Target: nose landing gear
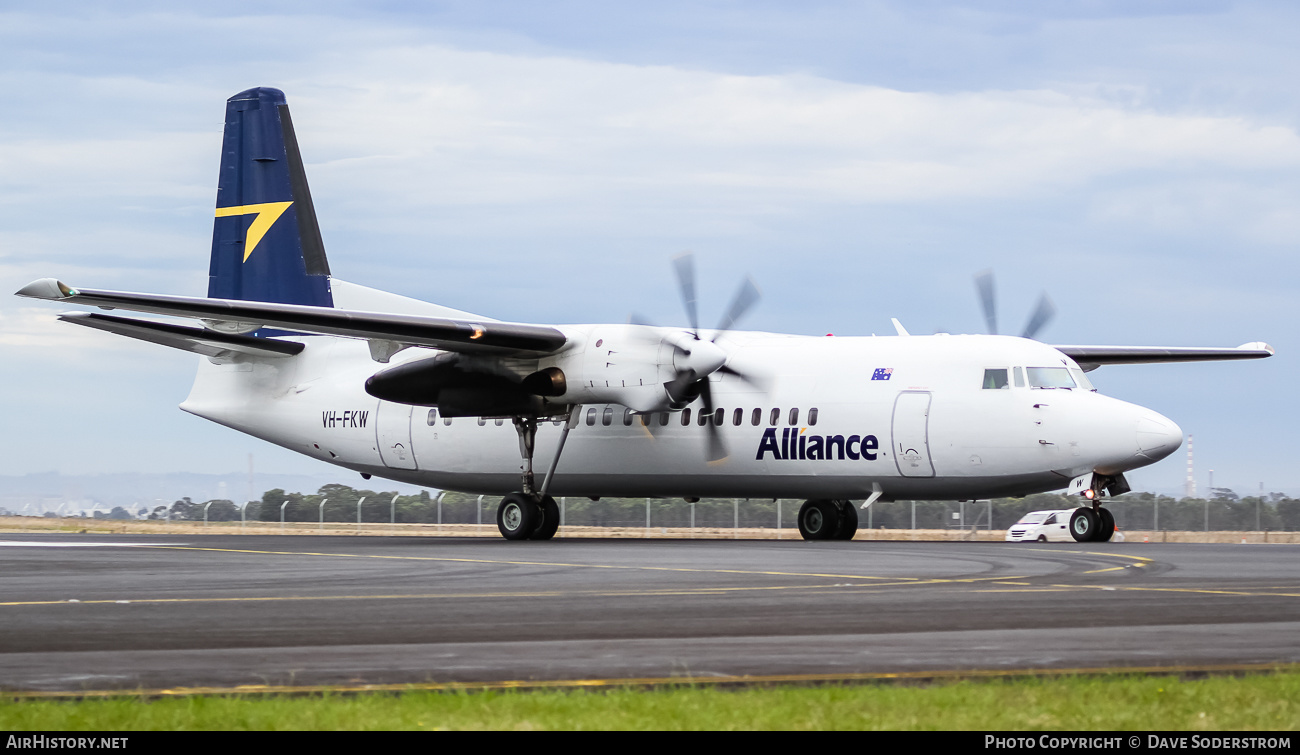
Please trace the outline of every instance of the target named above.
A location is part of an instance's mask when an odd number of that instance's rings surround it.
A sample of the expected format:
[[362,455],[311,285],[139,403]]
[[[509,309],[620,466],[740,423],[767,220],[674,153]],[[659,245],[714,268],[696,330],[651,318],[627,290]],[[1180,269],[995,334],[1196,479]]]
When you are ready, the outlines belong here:
[[1115,529],[1115,521],[1112,513],[1107,509],[1094,502],[1092,507],[1081,507],[1075,510],[1071,516],[1069,526],[1071,534],[1077,542],[1108,542],[1113,536]]

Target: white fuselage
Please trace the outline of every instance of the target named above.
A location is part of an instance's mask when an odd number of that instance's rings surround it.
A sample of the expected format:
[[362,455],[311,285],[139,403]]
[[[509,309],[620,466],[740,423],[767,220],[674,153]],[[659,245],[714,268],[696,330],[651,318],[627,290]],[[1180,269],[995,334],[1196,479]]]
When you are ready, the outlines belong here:
[[[1112,475],[1153,463],[1180,447],[1182,430],[1158,413],[1082,388],[1032,388],[1028,384],[986,389],[986,369],[1079,367],[1057,350],[1034,341],[998,336],[810,337],[731,331],[721,341],[733,365],[764,378],[761,388],[721,371],[710,376],[713,400],[723,416],[719,430],[730,456],[709,464],[698,399],[684,411],[640,415],[612,402],[583,404],[576,416],[548,492],[557,496],[701,496],[857,499],[868,497],[877,483],[887,499],[969,499],[1021,495],[1063,488],[1074,477],[1091,472]],[[289,358],[202,363],[184,410],[290,449],[362,473],[435,488],[500,495],[521,489],[519,438],[509,419],[442,418],[430,409],[379,401],[364,392],[365,379],[380,370],[433,352],[407,348],[386,365],[373,361],[365,341],[306,335],[302,353]],[[559,363],[578,364],[599,340],[604,349],[629,326],[564,326],[573,348]],[[539,423],[534,466],[539,480],[552,461],[562,428],[559,420]],[[600,379],[575,372],[574,378],[595,391]]]

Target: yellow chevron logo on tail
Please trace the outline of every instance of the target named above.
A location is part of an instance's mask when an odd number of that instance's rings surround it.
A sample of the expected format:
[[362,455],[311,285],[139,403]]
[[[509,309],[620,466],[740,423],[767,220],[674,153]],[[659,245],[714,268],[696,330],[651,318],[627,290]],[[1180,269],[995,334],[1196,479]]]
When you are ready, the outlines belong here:
[[217,207],[215,213],[217,218],[257,214],[247,232],[246,245],[243,261],[247,260],[266,233],[284,212],[294,202],[288,201],[246,205],[230,207]]

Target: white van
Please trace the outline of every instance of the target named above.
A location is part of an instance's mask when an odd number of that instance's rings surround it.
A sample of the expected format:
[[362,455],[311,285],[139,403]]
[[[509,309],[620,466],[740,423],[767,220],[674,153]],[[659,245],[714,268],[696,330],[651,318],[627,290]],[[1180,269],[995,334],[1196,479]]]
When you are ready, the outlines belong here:
[[1068,527],[1074,509],[1029,512],[1025,515],[1007,531],[1005,540],[1009,542],[1075,542]]
[[[1075,542],[1069,528],[1069,523],[1072,515],[1076,509],[1065,509],[1031,512],[1022,517],[1018,522],[1008,529],[1005,540],[1009,542]],[[1124,542],[1124,535],[1116,528],[1108,542]]]

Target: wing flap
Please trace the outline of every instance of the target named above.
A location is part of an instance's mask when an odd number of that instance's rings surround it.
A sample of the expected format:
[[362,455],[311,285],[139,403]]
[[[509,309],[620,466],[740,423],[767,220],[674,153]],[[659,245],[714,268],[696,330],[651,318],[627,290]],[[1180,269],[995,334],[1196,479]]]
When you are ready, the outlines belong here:
[[1264,342],[1252,342],[1233,348],[1197,347],[1087,346],[1068,345],[1053,347],[1075,360],[1087,371],[1103,365],[1163,363],[1256,359],[1273,356],[1275,350]]
[[342,310],[333,308],[249,301],[190,297],[73,288],[53,279],[41,279],[25,286],[16,295],[32,298],[165,315],[241,324],[240,330],[248,330],[251,324],[318,334],[367,339],[378,339],[463,353],[504,354],[549,354],[561,348],[568,340],[559,330],[546,326],[488,321],[477,322],[437,317]]
[[305,346],[296,342],[220,333],[205,329],[153,322],[87,312],[74,312],[59,315],[60,320],[132,338],[217,358],[225,358],[237,354],[274,358],[291,356],[301,352]]

